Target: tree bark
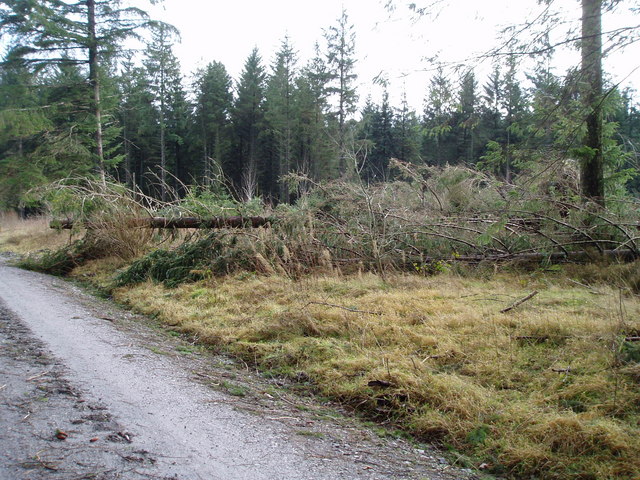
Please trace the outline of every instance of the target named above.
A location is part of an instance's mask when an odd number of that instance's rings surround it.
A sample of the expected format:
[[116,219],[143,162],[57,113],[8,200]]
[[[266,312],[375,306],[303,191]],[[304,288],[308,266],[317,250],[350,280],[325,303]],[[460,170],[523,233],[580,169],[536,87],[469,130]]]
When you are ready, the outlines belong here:
[[[207,218],[189,217],[170,218],[162,217],[152,217],[132,218],[123,223],[123,227],[130,228],[142,227],[148,228],[199,229],[197,228],[210,229],[235,228],[256,228],[269,225],[276,220],[269,217],[251,216],[253,217],[233,216],[228,217],[211,217]],[[62,221],[52,221],[49,227],[53,228],[72,229],[74,226],[74,220],[64,220]],[[101,223],[87,222],[83,222],[83,227],[89,229],[95,229],[100,227]]]
[[587,113],[586,121],[587,131],[584,141],[584,154],[582,159],[581,172],[582,176],[581,180],[582,192],[585,197],[604,207],[605,203],[604,182],[603,133],[602,96],[603,83],[602,76],[602,28],[601,24],[602,10],[602,0],[582,0],[582,34],[581,51],[582,55],[583,97],[584,106]]
[[98,54],[98,45],[96,31],[95,0],[86,0],[87,10],[88,42],[89,82],[93,92],[93,103],[92,107],[95,118],[96,126],[95,137],[96,147],[96,170],[101,179],[102,183],[106,185],[106,176],[104,160],[103,138],[101,116],[101,101],[100,92]]

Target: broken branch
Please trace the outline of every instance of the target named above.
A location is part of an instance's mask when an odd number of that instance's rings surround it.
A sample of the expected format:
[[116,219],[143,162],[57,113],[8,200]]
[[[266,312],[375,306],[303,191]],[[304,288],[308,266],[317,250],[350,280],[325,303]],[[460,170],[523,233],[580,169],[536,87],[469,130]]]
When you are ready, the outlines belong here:
[[504,308],[505,309],[500,310],[500,313],[505,313],[514,309],[532,298],[538,294],[538,291],[534,291],[531,293],[523,298],[518,300],[508,307]]

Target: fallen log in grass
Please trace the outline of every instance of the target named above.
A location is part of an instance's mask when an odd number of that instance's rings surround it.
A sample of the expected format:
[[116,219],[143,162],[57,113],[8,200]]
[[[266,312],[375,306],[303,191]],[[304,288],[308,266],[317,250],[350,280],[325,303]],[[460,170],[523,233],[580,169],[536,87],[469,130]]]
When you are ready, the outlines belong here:
[[546,262],[552,264],[567,262],[576,263],[587,263],[602,258],[615,261],[628,262],[638,259],[638,254],[634,251],[627,249],[607,249],[599,251],[588,251],[584,250],[578,251],[543,253],[519,253],[495,255],[462,255],[450,259],[450,261],[460,261],[468,263],[495,262],[512,262],[523,263],[530,262],[534,263],[541,262]]
[[[233,228],[254,228],[269,225],[275,220],[270,217],[250,216],[252,217],[236,216],[229,217],[211,217],[207,218],[187,217],[178,217],[174,218],[160,217],[145,217],[128,219],[125,224],[126,228],[150,228],[183,229],[210,229]],[[50,223],[50,228],[65,229],[71,229],[77,224],[72,220],[55,220]],[[88,229],[95,229],[100,228],[104,225],[99,222],[84,221],[81,226]]]

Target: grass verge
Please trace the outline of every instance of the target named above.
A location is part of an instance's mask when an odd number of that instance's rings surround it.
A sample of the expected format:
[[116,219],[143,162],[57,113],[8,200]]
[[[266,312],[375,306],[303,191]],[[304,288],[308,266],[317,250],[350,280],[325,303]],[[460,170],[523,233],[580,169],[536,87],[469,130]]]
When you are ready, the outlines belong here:
[[[640,332],[640,301],[601,284],[596,290],[571,283],[564,277],[552,278],[539,275],[500,275],[487,279],[445,275],[429,278],[414,276],[388,276],[385,281],[374,275],[304,277],[295,281],[285,277],[242,273],[220,279],[208,279],[170,289],[152,282],[114,290],[115,298],[178,329],[260,366],[266,372],[311,380],[317,391],[378,419],[389,420],[423,440],[432,440],[468,454],[475,465],[516,478],[637,478],[640,473],[640,437],[639,433],[640,379],[637,343],[630,340]],[[535,290],[540,294],[508,313],[499,311]]]

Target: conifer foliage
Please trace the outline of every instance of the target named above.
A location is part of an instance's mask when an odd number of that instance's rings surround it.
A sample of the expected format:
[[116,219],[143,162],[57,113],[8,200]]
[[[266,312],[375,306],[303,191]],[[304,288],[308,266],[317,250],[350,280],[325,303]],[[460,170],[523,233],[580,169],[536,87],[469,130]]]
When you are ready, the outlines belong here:
[[[18,206],[29,187],[68,176],[112,176],[146,194],[165,200],[183,193],[185,185],[196,184],[218,193],[221,187],[240,200],[259,198],[270,204],[295,202],[314,182],[359,177],[370,184],[398,179],[393,159],[416,165],[438,166],[462,164],[484,170],[508,184],[537,163],[554,159],[582,164],[583,193],[602,205],[608,192],[639,189],[634,178],[640,134],[638,108],[632,90],[621,92],[606,83],[601,70],[601,51],[596,43],[584,42],[582,65],[562,75],[551,68],[552,49],[542,48],[536,68],[525,70],[516,55],[496,55],[491,73],[479,75],[471,68],[455,71],[440,66],[424,87],[424,103],[418,112],[405,95],[394,97],[401,86],[387,80],[378,98],[358,96],[356,62],[359,51],[354,25],[345,11],[327,28],[311,59],[300,59],[292,40],[285,36],[273,58],[263,58],[257,47],[249,53],[239,78],[232,78],[223,64],[215,60],[185,78],[173,50],[180,34],[170,25],[150,21],[142,10],[122,7],[118,1],[0,0],[0,32],[10,40],[0,67],[0,207]],[[148,44],[141,54],[126,52],[122,41],[143,31]],[[585,24],[588,38],[599,37],[597,21]],[[584,7],[602,13],[602,3],[584,0]],[[598,20],[589,11],[584,18]]]

